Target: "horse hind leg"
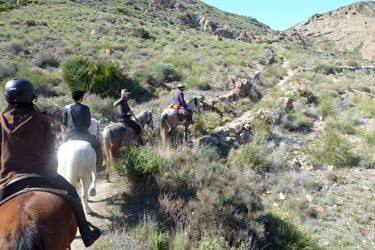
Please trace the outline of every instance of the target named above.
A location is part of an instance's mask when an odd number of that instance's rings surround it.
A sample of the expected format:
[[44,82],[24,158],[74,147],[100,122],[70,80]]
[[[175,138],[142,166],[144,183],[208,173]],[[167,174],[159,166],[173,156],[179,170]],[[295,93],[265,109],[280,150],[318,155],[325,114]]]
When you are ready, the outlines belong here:
[[90,192],[89,195],[92,196],[96,196],[96,173],[94,172],[92,172],[92,176],[90,188]]
[[90,186],[91,180],[91,176],[86,176],[81,179],[82,192],[81,197],[83,207],[86,214],[91,214],[92,212],[92,211],[88,205],[88,191]]

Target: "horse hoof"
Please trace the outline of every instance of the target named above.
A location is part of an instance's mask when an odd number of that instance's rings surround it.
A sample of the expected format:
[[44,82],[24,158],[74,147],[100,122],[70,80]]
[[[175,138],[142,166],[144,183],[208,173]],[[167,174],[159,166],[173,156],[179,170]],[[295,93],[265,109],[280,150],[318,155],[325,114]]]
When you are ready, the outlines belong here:
[[90,192],[90,196],[96,196],[96,189],[91,189]]

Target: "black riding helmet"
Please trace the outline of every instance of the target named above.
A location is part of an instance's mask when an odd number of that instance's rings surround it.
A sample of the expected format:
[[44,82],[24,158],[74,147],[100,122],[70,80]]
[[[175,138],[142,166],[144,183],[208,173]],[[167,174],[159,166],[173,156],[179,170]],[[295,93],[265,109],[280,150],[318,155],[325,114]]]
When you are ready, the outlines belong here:
[[36,97],[35,89],[34,88],[33,84],[29,81],[23,78],[16,78],[9,80],[6,84],[4,88],[4,93],[6,101],[10,104],[17,103],[28,103],[33,101]]

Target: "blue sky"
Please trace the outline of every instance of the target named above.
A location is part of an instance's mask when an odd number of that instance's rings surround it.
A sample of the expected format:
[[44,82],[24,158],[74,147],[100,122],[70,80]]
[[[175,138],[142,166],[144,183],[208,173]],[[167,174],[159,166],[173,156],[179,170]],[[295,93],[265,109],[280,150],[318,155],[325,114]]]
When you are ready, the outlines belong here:
[[284,30],[291,27],[296,24],[306,20],[311,16],[315,14],[320,14],[360,1],[346,0],[201,0],[204,2],[219,9],[229,12],[241,15],[252,17],[276,30]]

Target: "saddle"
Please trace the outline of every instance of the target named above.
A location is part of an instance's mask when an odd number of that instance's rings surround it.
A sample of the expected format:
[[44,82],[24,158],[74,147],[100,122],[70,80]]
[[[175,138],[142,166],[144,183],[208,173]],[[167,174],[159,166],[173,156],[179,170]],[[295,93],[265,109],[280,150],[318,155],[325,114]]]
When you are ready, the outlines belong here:
[[169,108],[172,108],[176,110],[177,111],[178,119],[180,122],[185,121],[187,120],[188,116],[188,112],[185,108],[180,106],[181,105],[174,104],[170,104]]
[[5,186],[3,190],[0,190],[0,204],[22,193],[34,190],[50,192],[60,194],[66,199],[65,195],[72,197],[68,200],[75,200],[68,192],[68,191],[56,188],[54,188],[52,179],[46,176],[37,174],[26,174],[21,176],[20,176],[13,179]]

